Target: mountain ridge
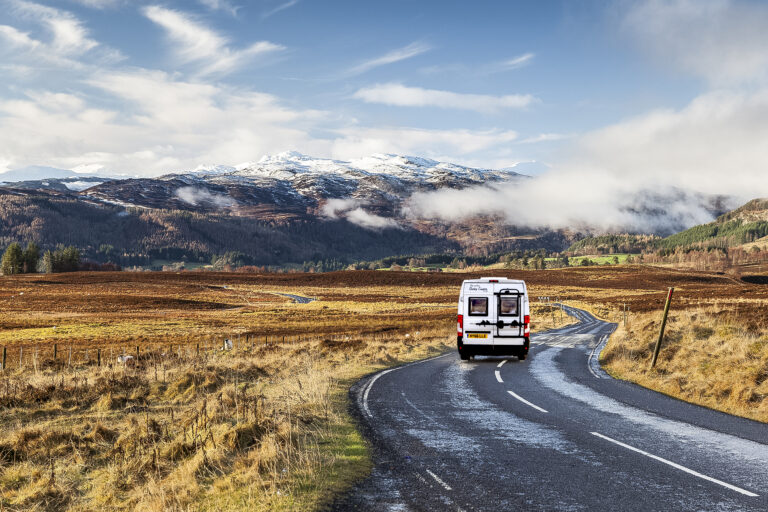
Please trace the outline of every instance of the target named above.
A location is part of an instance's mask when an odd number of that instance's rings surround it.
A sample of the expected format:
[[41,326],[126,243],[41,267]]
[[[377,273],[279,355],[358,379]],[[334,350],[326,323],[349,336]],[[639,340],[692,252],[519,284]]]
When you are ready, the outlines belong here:
[[[122,265],[143,264],[165,254],[197,261],[210,260],[212,256],[232,251],[243,253],[246,264],[275,265],[330,258],[351,260],[372,259],[399,254],[447,251],[482,253],[519,248],[546,247],[555,251],[567,245],[570,235],[549,230],[533,230],[506,225],[501,221],[486,218],[457,223],[408,218],[401,206],[415,192],[450,188],[459,189],[491,183],[530,179],[514,171],[472,168],[418,157],[378,154],[351,162],[315,158],[293,152],[264,157],[258,162],[232,166],[204,165],[193,170],[156,177],[108,180],[77,191],[63,180],[30,181],[0,188],[0,246],[15,241],[35,241],[47,248],[60,243],[78,245],[88,257],[100,260],[117,257]],[[106,253],[101,246],[112,247]]]

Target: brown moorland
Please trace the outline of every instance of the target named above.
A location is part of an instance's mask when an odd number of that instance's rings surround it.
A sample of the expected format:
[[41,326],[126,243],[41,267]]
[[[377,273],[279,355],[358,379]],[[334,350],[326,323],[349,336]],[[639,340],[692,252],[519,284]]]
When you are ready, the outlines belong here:
[[[347,411],[348,386],[368,372],[454,348],[455,302],[460,281],[480,274],[354,271],[322,274],[169,273],[83,273],[0,277],[0,346],[6,350],[6,367],[0,376],[0,509],[134,510],[229,509],[270,510],[316,510],[368,470],[367,449]],[[629,321],[611,341],[602,358],[610,372],[679,397],[764,421],[768,348],[764,311],[768,300],[768,286],[716,274],[624,265],[535,271],[486,271],[490,274],[526,279],[532,298],[546,296],[588,309],[607,320],[617,320],[625,303],[630,309]],[[676,287],[669,336],[657,369],[648,371],[646,360],[668,285]],[[534,330],[567,323],[549,305],[534,303]],[[309,304],[296,304],[286,293],[317,298]]]

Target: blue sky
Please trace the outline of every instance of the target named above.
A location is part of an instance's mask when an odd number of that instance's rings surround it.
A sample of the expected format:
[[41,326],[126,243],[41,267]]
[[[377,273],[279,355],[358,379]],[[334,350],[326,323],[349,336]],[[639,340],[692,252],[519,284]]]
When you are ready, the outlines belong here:
[[[214,163],[232,165],[288,150],[348,160],[375,152],[405,153],[479,166],[502,167],[533,161],[559,170],[564,164],[628,174],[643,154],[673,155],[676,147],[668,145],[670,129],[693,146],[710,146],[715,133],[701,135],[690,129],[694,107],[717,94],[723,100],[702,115],[729,131],[756,103],[761,107],[766,68],[764,25],[768,12],[762,2],[715,0],[687,1],[438,1],[196,0],[159,2],[139,0],[0,0],[0,171],[42,165],[102,174],[152,175]],[[703,154],[675,164],[681,180],[693,177],[711,157]],[[730,120],[722,118],[722,104],[738,110]],[[730,145],[717,153],[740,154],[740,147]],[[751,169],[762,163],[762,153],[748,163]],[[665,159],[653,163],[667,173]],[[621,134],[636,134],[643,132],[631,142]]]

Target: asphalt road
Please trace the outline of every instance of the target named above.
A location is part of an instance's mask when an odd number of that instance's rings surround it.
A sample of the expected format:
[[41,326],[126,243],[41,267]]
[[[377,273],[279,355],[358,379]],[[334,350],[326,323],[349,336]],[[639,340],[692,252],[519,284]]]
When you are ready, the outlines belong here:
[[675,510],[768,510],[768,426],[689,404],[607,376],[598,366],[595,355],[616,325],[599,321],[584,311],[569,308],[567,312],[581,320],[577,325],[533,336],[529,358],[522,362],[513,357],[482,357],[463,363],[456,352],[391,369],[364,378],[353,387],[354,409],[366,437],[373,443],[375,467],[371,475],[333,505],[334,510],[404,511],[411,510],[612,510],[670,511]]
[[306,297],[298,295],[283,293],[279,293],[279,295],[283,295],[283,296],[291,298],[295,302],[301,304],[306,304],[311,302],[315,300],[314,298]]

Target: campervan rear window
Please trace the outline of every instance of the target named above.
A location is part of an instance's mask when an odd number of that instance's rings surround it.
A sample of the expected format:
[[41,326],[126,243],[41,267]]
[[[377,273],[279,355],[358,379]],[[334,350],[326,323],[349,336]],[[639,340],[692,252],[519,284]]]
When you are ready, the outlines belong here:
[[488,316],[488,297],[469,297],[469,316]]
[[504,316],[518,316],[519,312],[518,310],[519,300],[519,296],[500,296],[499,307],[499,315]]

